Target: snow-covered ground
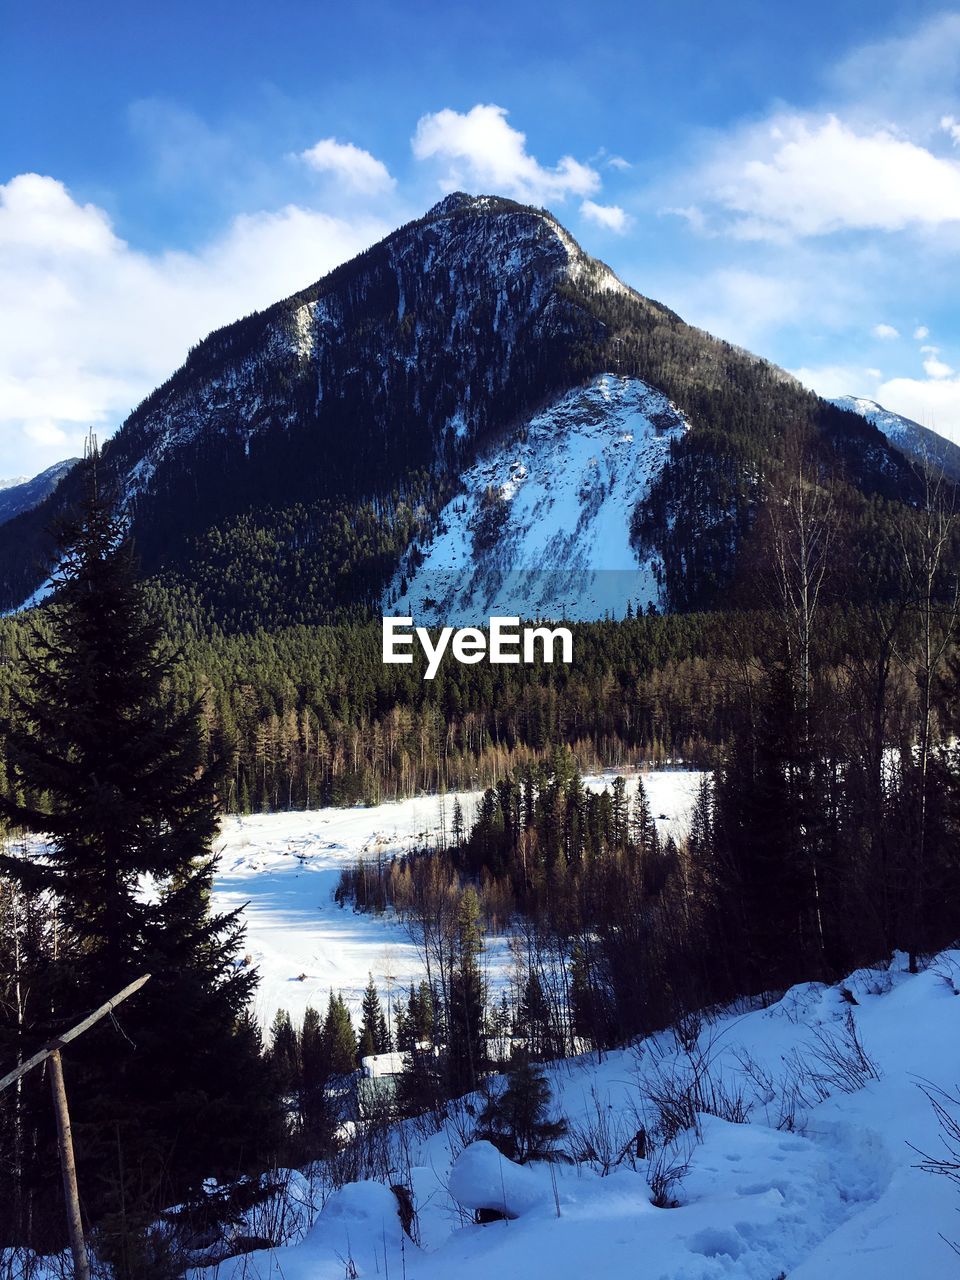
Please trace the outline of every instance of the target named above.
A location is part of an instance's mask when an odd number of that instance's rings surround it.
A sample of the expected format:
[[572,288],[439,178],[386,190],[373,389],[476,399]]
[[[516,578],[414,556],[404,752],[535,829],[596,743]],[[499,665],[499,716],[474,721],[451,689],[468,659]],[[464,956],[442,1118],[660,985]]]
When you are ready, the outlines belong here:
[[[937,1280],[956,1273],[957,1258],[945,1241],[960,1238],[958,1187],[919,1168],[921,1152],[943,1155],[939,1129],[922,1082],[955,1089],[960,1074],[960,953],[952,951],[920,975],[909,976],[898,957],[889,970],[861,971],[840,988],[804,983],[766,1009],[727,1010],[683,1046],[668,1032],[597,1061],[595,1055],[551,1067],[555,1108],[571,1122],[570,1147],[629,1152],[604,1177],[601,1161],[516,1167],[454,1123],[432,1136],[407,1123],[388,1179],[413,1184],[419,1244],[402,1236],[393,1193],[380,1181],[360,1181],[327,1195],[288,1244],[196,1273],[210,1280],[341,1280],[345,1276],[390,1276],[412,1280],[487,1280],[494,1276],[541,1280],[779,1280]],[[683,1133],[670,1150],[689,1164],[667,1195],[677,1207],[655,1208],[650,1187],[657,1158],[635,1160],[630,1140],[641,1124],[655,1135],[657,1108],[651,1098],[670,1079],[675,1093],[704,1069],[713,1089],[741,1099],[747,1124],[701,1113],[698,1133]],[[501,1203],[515,1218],[474,1226],[470,1208]],[[842,1064],[857,1057],[849,1031],[851,1024],[871,1066],[859,1079]]]
[[[390,916],[379,917],[336,906],[333,896],[341,869],[360,858],[373,859],[436,844],[441,824],[441,801],[434,795],[370,807],[338,808],[226,818],[218,842],[221,858],[215,889],[215,906],[223,910],[243,907],[247,930],[246,950],[262,976],[255,1003],[256,1016],[268,1026],[278,1008],[285,1008],[298,1020],[308,1005],[324,1009],[329,991],[340,991],[356,1011],[371,972],[386,1006],[424,976],[423,962],[405,926]],[[702,774],[688,771],[661,771],[642,774],[661,834],[679,836],[687,829]],[[510,960],[506,938],[488,938],[485,957],[488,981],[493,989],[509,976]],[[472,822],[480,792],[445,796],[445,827],[450,832],[454,800],[459,798],[468,829]],[[612,783],[615,772],[585,778],[585,785],[598,790]],[[628,780],[628,791],[636,790],[636,774]]]
[[[412,615],[418,624],[480,625],[491,615],[585,620],[624,615],[628,601],[635,607],[659,600],[656,559],[640,561],[629,540],[632,511],[664,466],[671,442],[688,428],[678,409],[661,393],[640,380],[607,373],[564,395],[494,448],[463,474],[464,492],[446,506],[440,516],[441,531],[425,549],[424,563],[415,570],[407,563],[385,595],[384,610],[398,616]],[[401,575],[407,577],[407,590],[400,593]]]

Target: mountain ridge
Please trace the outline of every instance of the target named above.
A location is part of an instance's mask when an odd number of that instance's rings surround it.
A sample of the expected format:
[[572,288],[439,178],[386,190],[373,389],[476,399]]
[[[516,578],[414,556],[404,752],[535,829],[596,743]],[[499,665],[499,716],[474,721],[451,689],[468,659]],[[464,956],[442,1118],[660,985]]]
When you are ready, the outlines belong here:
[[[183,365],[141,403],[102,450],[99,473],[128,509],[144,572],[176,578],[224,626],[246,629],[266,621],[321,622],[374,612],[405,558],[417,558],[438,534],[438,520],[482,450],[505,433],[520,438],[539,411],[603,374],[638,379],[664,396],[692,428],[670,444],[657,477],[637,495],[629,526],[639,561],[660,560],[664,608],[697,608],[721,599],[733,580],[740,547],[750,535],[761,476],[775,464],[789,426],[819,439],[831,470],[852,476],[862,492],[894,498],[911,482],[902,458],[871,423],[819,400],[772,364],[685,324],[674,311],[623,284],[606,264],[590,257],[552,215],[499,197],[455,193],[327,276],[269,307],[213,332],[189,353]],[[43,528],[83,487],[81,466],[53,496],[0,529],[0,607],[19,605],[48,573],[54,550]]]
[[960,482],[960,447],[943,435],[866,397],[843,395],[829,401],[839,408],[855,412],[874,425],[906,456],[916,462],[942,468],[945,475],[954,482]]
[[0,482],[0,524],[5,523],[20,514],[38,505],[51,494],[63,478],[77,463],[80,459],[72,458],[54,464],[32,477],[24,477]]

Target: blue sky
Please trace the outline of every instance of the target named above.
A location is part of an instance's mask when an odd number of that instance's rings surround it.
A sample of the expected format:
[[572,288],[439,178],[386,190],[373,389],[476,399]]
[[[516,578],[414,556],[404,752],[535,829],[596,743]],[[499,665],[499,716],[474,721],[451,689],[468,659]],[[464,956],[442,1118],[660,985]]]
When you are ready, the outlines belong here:
[[4,3],[0,63],[0,476],[32,473],[76,450],[88,425],[107,436],[207,331],[301,287],[455,188],[506,194],[551,208],[589,251],[605,259],[630,283],[700,325],[782,363],[824,394],[867,394],[960,440],[960,329],[955,296],[960,229],[960,8],[882,0],[823,3],[634,3],[340,4],[198,0],[147,7],[101,1],[16,6]]

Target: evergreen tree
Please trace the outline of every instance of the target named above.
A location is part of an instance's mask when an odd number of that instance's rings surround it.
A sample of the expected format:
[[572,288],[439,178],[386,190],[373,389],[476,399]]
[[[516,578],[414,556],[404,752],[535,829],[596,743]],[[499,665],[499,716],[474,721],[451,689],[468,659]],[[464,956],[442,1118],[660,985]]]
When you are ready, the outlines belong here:
[[505,1156],[522,1164],[533,1159],[548,1159],[553,1153],[554,1145],[567,1131],[566,1121],[549,1121],[547,1114],[551,1098],[551,1090],[543,1070],[527,1062],[520,1062],[510,1071],[506,1087],[500,1095],[489,1100],[480,1116],[480,1134],[495,1145]]
[[[6,727],[8,782],[0,801],[0,814],[12,827],[49,836],[49,855],[43,862],[5,856],[1,866],[15,882],[49,891],[61,923],[54,977],[45,1002],[56,1022],[31,1027],[38,1044],[144,971],[153,979],[118,1015],[124,1035],[112,1034],[107,1023],[72,1045],[67,1064],[87,1212],[94,1221],[115,1214],[129,1225],[194,1192],[208,1175],[228,1178],[257,1167],[280,1139],[281,1119],[255,1033],[243,1016],[257,974],[236,964],[242,933],[237,914],[215,915],[209,904],[214,862],[210,847],[217,828],[217,772],[205,767],[198,703],[174,711],[167,689],[174,663],[162,653],[160,626],[147,607],[123,524],[96,489],[96,457],[88,461],[88,494],[76,518],[65,527],[54,600],[23,659],[24,684],[14,693],[15,717]],[[45,1163],[33,1176],[52,1185],[55,1165]]]
[[540,979],[536,973],[531,973],[527,979],[519,1005],[516,1031],[527,1040],[529,1055],[535,1059],[546,1059],[559,1056],[559,1041],[554,1032],[553,1020],[549,1004]]
[[300,1037],[300,1119],[303,1135],[303,1159],[314,1159],[328,1155],[335,1149],[337,1128],[342,1119],[342,1102],[328,1093],[331,1069],[323,1021],[315,1008],[309,1006],[305,1011]]
[[459,799],[454,798],[453,813],[452,831],[454,847],[459,849],[463,844],[465,835],[465,826],[462,806]]
[[363,996],[359,1052],[361,1058],[388,1052],[390,1047],[388,1030],[380,999],[371,973]]
[[475,1088],[482,1064],[483,1050],[482,1044],[484,1000],[480,961],[483,942],[478,894],[470,884],[462,893],[457,913],[453,965],[450,981],[448,1040],[447,1048],[450,1085],[454,1093]]
[[301,1047],[289,1014],[285,1009],[277,1010],[271,1029],[270,1038],[271,1042],[270,1059],[276,1073],[278,1085],[284,1094],[292,1093],[299,1084],[302,1076]]
[[631,819],[631,841],[643,853],[652,855],[659,852],[659,837],[642,778],[638,778]]
[[349,1010],[345,1003],[341,994],[330,994],[322,1035],[325,1056],[331,1075],[345,1075],[353,1072],[357,1065],[357,1040]]

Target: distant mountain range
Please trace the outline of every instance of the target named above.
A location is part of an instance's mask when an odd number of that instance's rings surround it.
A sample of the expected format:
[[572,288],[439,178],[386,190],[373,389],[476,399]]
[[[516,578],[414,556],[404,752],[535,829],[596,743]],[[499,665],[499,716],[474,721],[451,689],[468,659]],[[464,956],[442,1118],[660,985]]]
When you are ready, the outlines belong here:
[[12,480],[0,481],[0,525],[19,515],[36,507],[54,492],[62,479],[76,464],[79,459],[68,459],[52,466],[33,478],[20,477]]
[[857,413],[875,426],[902,452],[909,458],[941,470],[951,480],[960,482],[960,448],[950,440],[910,419],[888,410],[870,399],[847,395],[835,399],[830,402],[842,409]]
[[[863,413],[860,401],[827,403],[776,366],[686,324],[663,304],[641,296],[583,251],[552,214],[502,199],[457,193],[304,291],[209,335],[176,373],[141,404],[103,449],[99,475],[129,512],[144,572],[161,575],[225,628],[336,620],[410,608],[422,619],[480,620],[495,608],[532,615],[621,616],[627,607],[694,608],[725,604],[751,539],[763,480],[781,464],[787,432],[801,432],[820,449],[825,483],[843,484],[866,500],[907,497],[918,482],[904,455],[906,436]],[[16,607],[48,576],[55,554],[46,531],[53,516],[82,492],[86,467],[79,465],[43,500],[0,523],[0,608]]]

